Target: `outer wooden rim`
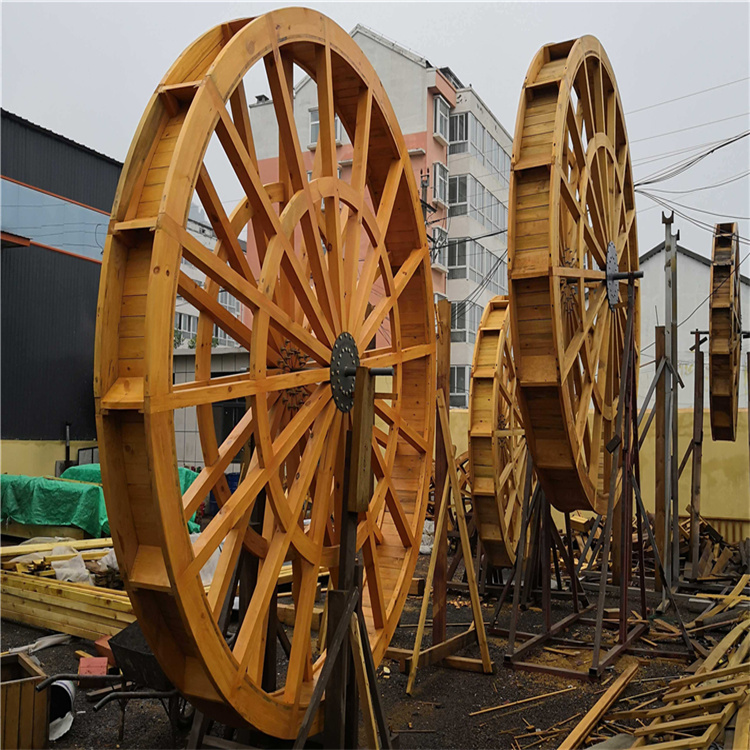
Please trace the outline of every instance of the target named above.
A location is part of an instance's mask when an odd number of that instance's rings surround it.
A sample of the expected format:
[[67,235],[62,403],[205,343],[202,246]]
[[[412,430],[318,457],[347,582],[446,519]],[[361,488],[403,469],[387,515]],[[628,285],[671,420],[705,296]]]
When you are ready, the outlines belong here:
[[470,485],[477,529],[491,563],[495,566],[511,567],[515,561],[515,553],[521,530],[521,516],[527,457],[525,435],[516,397],[517,386],[510,331],[509,301],[507,296],[495,296],[485,307],[475,343],[469,399],[469,426]]
[[[434,424],[435,342],[430,261],[420,204],[408,152],[389,101],[371,65],[347,33],[317,11],[285,9],[215,27],[190,45],[167,73],[147,107],[130,148],[118,188],[106,245],[98,307],[95,366],[97,421],[104,487],[118,560],[136,615],[159,662],[180,692],[204,712],[230,723],[246,722],[275,737],[295,738],[325,656],[312,660],[309,628],[318,569],[328,566],[336,579],[338,521],[331,509],[342,490],[344,429],[351,420],[332,405],[329,367],[332,343],[343,329],[353,333],[363,364],[396,368],[390,394],[376,394],[377,425],[373,437],[374,494],[357,530],[365,564],[364,610],[376,664],[381,659],[398,622],[417,559],[426,505]],[[261,688],[262,657],[269,601],[283,560],[293,560],[296,621],[285,685],[270,695]],[[281,153],[279,183],[261,184],[242,79],[253,64],[265,64],[279,127]],[[307,182],[292,116],[291,65],[298,64],[319,83],[320,134],[312,182]],[[231,649],[216,624],[242,545],[259,559],[258,583]],[[173,409],[195,405],[206,468],[184,496],[178,484]],[[200,309],[194,383],[172,385],[174,304],[178,293]],[[223,147],[247,195],[229,216],[224,212],[203,161],[212,137]],[[214,323],[251,350],[248,376],[210,377],[210,339]],[[248,398],[250,409],[223,445],[217,445],[210,405],[230,396]],[[221,241],[211,253],[184,230],[193,194],[199,196]],[[351,182],[337,180],[334,110],[355,146]],[[184,523],[212,489],[222,508],[193,545]],[[252,436],[257,447],[237,491],[230,493],[223,472]],[[262,256],[257,280],[235,239],[249,220]],[[252,311],[252,326],[227,315],[216,301],[219,288],[227,289]],[[250,513],[261,490],[268,496],[262,535],[247,528]],[[223,539],[215,577],[207,593],[200,580],[200,568]],[[203,290],[179,270],[184,256],[208,276]],[[365,350],[385,323],[389,344]],[[305,361],[286,367],[290,347]],[[301,525],[307,506],[310,526]]]
[[561,511],[584,510],[605,511],[609,492],[611,459],[605,445],[613,436],[626,316],[624,283],[620,287],[619,307],[610,312],[603,282],[608,242],[614,242],[620,271],[638,269],[637,241],[632,173],[623,111],[612,68],[598,40],[588,35],[577,40],[542,47],[531,63],[523,86],[516,124],[509,201],[509,246],[511,323],[519,385],[519,401],[530,449],[538,476],[551,503]]
[[715,226],[713,241],[711,276],[711,292],[709,314],[709,379],[711,432],[714,440],[735,441],[737,434],[742,338],[740,289],[741,285],[739,269],[740,260],[738,227],[736,223],[720,223]]

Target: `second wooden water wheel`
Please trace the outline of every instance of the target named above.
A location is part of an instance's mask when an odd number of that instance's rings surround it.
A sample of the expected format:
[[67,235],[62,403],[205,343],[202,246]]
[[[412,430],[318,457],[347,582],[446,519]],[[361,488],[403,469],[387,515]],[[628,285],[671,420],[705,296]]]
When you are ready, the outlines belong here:
[[512,567],[521,530],[521,515],[526,476],[527,451],[522,419],[517,400],[517,384],[511,340],[508,297],[498,296],[489,301],[482,316],[475,345],[469,399],[469,472],[473,512],[478,533],[492,566]]
[[[606,448],[614,433],[626,321],[626,284],[617,281],[612,274],[638,270],[638,258],[633,179],[623,108],[610,63],[598,39],[589,36],[541,48],[531,63],[523,86],[515,130],[509,202],[509,268],[512,332],[521,412],[537,475],[550,502],[561,511],[584,510],[605,511],[609,494],[612,459]],[[635,330],[639,331],[637,296]]]
[[712,438],[718,441],[735,441],[737,433],[742,334],[740,296],[741,283],[740,274],[739,234],[737,223],[721,223],[716,225],[713,240],[711,275],[711,292],[709,314],[709,372],[710,418]]
[[[357,364],[395,368],[390,388],[376,395],[377,426],[372,443],[374,482],[368,510],[360,515],[356,541],[366,563],[363,608],[375,661],[379,662],[397,625],[416,563],[428,495],[434,430],[435,344],[431,267],[422,214],[409,154],[392,108],[372,66],[348,34],[320,13],[303,9],[286,9],[217,26],[192,43],[171,67],[147,105],[122,171],[106,244],[98,306],[95,372],[98,435],[104,487],[117,559],[138,620],[165,673],[185,697],[210,716],[235,724],[248,723],[275,737],[295,738],[324,661],[310,629],[318,575],[328,569],[336,582],[345,449],[354,384],[344,369]],[[294,620],[288,657],[263,670],[269,616],[280,568],[291,561]],[[174,420],[186,408],[197,418],[204,468],[184,494],[178,479]],[[175,300],[186,300],[199,311],[193,380],[174,382]],[[317,85],[318,135],[314,156],[301,146],[294,113],[293,76],[305,73]],[[253,133],[242,78],[257,64],[272,92],[270,131]],[[212,340],[219,328],[249,350],[249,370],[229,375],[213,372]],[[239,622],[223,624],[235,598],[236,574],[241,553],[257,571]],[[204,208],[219,240],[212,250],[186,229],[194,194]],[[231,398],[250,405],[224,440],[218,437],[212,409]],[[189,535],[185,523],[211,492],[221,508],[195,539]],[[210,173],[215,155],[236,178],[235,193],[222,196]],[[339,174],[337,117],[352,143],[352,169]],[[244,476],[231,490],[224,472],[254,445]],[[254,144],[278,137],[279,161],[261,164]],[[238,318],[220,304],[220,294],[235,297],[245,309]],[[238,238],[248,225],[255,253],[245,254]],[[248,523],[262,501],[265,512],[258,528]],[[203,283],[187,273],[191,266],[206,275]],[[209,564],[215,569],[207,586],[201,576]]]

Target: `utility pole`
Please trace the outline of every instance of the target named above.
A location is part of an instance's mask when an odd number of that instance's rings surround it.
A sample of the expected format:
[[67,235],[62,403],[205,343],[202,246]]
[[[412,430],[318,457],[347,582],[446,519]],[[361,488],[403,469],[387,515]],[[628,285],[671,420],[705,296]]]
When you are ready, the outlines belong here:
[[[679,541],[678,468],[678,346],[677,323],[677,242],[680,233],[673,234],[671,228],[674,217],[673,213],[668,217],[662,212],[662,221],[665,226],[665,349],[669,367],[665,374],[668,387],[665,434],[665,488],[670,499],[667,522],[665,526],[665,548],[667,563],[666,573],[671,586],[675,586],[679,578]],[[671,529],[671,557],[668,552],[670,548],[668,535]]]

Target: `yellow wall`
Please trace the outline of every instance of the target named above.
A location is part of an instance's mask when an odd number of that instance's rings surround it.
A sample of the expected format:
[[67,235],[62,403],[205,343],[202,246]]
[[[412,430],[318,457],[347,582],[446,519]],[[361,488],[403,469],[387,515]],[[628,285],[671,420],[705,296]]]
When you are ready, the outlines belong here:
[[[65,441],[35,441],[3,440],[0,444],[0,472],[8,474],[18,474],[32,476],[55,476],[55,460],[65,460]],[[70,456],[72,460],[76,460],[78,449],[96,446],[96,441],[71,442]]]
[[[750,519],[750,456],[748,444],[748,410],[741,410],[738,423],[738,433],[736,442],[715,442],[711,440],[709,411],[704,414],[704,431],[701,496],[701,512],[703,516]],[[654,506],[654,446],[655,426],[653,422],[640,453],[642,494],[645,505],[651,511]],[[453,441],[459,455],[468,448],[468,409],[452,409],[450,418]],[[680,461],[692,437],[692,410],[680,410],[679,415],[679,455]],[[679,485],[679,501],[680,515],[685,514],[685,510],[690,501],[691,483],[691,465],[688,461]]]

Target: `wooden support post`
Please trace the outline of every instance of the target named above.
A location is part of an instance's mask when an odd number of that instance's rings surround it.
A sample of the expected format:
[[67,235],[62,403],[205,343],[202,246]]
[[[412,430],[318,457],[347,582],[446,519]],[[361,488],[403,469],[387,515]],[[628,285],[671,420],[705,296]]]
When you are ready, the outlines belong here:
[[[433,645],[446,639],[447,569],[447,525],[438,537],[436,528],[434,540],[438,554],[433,585],[433,620],[432,637]],[[436,307],[437,331],[437,391],[450,395],[451,304],[449,300],[438,300]],[[436,412],[435,449],[434,516],[436,519],[440,511],[439,504],[442,500],[444,487],[447,481],[448,463],[450,455],[446,451],[441,420]],[[450,432],[447,439],[450,443]],[[470,554],[466,560],[472,559]]]
[[[666,479],[665,475],[667,462],[666,449],[666,424],[665,420],[666,384],[665,368],[663,368],[656,387],[655,408],[656,412],[655,455],[655,537],[660,559],[665,561],[666,514],[667,496]],[[657,326],[655,330],[655,361],[657,368],[666,355],[665,330],[664,326]],[[654,575],[655,590],[661,593],[663,584],[660,571],[656,569]]]
[[448,641],[433,642],[432,648],[422,652],[421,647],[425,626],[430,595],[434,590],[435,573],[440,557],[440,553],[436,543],[434,543],[427,576],[415,641],[409,666],[409,676],[406,690],[407,694],[411,694],[421,658],[428,651],[432,652],[429,662],[441,661],[467,645],[464,638],[469,633],[473,641],[475,636],[480,648],[482,672],[492,673],[493,667],[489,652],[477,583],[476,573],[471,554],[470,539],[461,495],[447,420],[447,408],[443,390],[437,390],[438,423],[443,425],[444,446],[446,453],[449,457],[447,481],[444,486],[436,522],[435,532],[436,536],[447,529],[448,509],[452,501],[458,527],[474,621],[468,631],[453,637]]
[[690,544],[691,576],[694,580],[699,575],[698,564],[700,556],[700,520],[702,453],[704,408],[704,354],[701,350],[701,333],[696,330],[695,348],[694,393],[693,436],[691,491]]

